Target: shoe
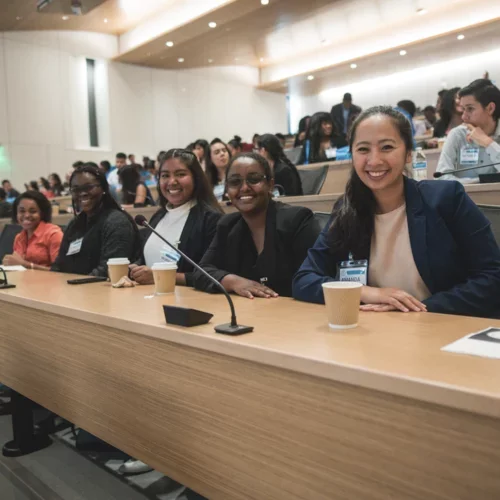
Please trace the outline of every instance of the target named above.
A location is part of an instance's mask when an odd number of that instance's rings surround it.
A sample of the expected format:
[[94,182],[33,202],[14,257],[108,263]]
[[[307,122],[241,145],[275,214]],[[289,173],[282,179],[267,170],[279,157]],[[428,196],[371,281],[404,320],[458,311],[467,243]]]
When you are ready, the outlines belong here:
[[154,469],[140,460],[130,459],[122,465],[121,465],[118,471],[122,474],[126,475],[135,474],[140,474],[152,471]]

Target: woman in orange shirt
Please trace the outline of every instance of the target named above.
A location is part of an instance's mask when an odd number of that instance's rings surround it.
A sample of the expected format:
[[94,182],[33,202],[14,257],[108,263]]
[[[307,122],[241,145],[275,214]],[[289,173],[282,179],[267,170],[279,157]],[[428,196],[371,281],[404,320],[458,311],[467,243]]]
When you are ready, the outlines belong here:
[[16,201],[14,209],[14,219],[24,228],[16,237],[14,243],[14,254],[4,256],[3,265],[20,265],[30,269],[49,271],[52,264],[58,255],[63,233],[57,225],[51,224],[52,212],[51,204],[41,192],[29,191],[22,194]]

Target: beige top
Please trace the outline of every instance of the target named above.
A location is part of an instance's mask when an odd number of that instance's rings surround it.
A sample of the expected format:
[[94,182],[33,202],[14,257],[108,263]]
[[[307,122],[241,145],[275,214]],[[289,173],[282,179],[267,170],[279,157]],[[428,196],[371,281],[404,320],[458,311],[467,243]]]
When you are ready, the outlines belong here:
[[423,281],[415,264],[411,248],[406,213],[406,204],[388,213],[375,215],[374,232],[372,239],[368,275],[368,285],[376,287],[388,287],[402,289],[419,300],[424,300],[431,295],[427,287]]

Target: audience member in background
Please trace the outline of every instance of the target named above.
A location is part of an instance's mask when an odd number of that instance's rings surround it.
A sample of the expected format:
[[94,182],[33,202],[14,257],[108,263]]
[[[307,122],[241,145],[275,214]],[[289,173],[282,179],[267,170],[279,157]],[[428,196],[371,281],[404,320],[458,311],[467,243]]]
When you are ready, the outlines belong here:
[[339,262],[351,260],[368,260],[368,280],[361,293],[362,310],[379,312],[394,311],[412,311],[492,317],[500,317],[500,252],[486,218],[457,182],[415,181],[404,175],[406,163],[411,162],[413,141],[409,123],[395,110],[384,106],[369,109],[361,115],[355,124],[350,142],[353,159],[353,169],[344,195],[335,205],[330,219],[294,279],[293,294],[296,299],[319,303],[324,303],[322,283],[336,280]]
[[286,146],[286,138],[283,134],[279,133],[276,133],[275,135],[278,139],[280,143],[282,148],[284,149]]
[[218,201],[222,201],[224,196],[226,171],[231,157],[229,150],[226,144],[222,142],[219,138],[215,138],[210,144],[210,152],[207,158],[206,170],[206,174],[211,185],[215,196]]
[[193,143],[188,144],[185,149],[186,150],[190,152],[194,152],[195,145],[194,141]]
[[[219,222],[215,237],[200,264],[203,268],[222,284],[226,290],[248,298],[263,297],[291,296],[291,287],[292,277],[303,261],[309,248],[313,245],[319,233],[319,226],[310,209],[302,207],[296,207],[273,201],[271,197],[274,184],[271,168],[265,158],[255,153],[242,153],[232,160],[227,173],[227,193],[233,205],[239,212],[224,216]],[[219,291],[204,275],[195,270],[194,283],[196,288],[210,293]]]
[[3,180],[2,182],[2,186],[3,188],[6,192],[6,198],[9,199],[17,198],[20,194],[18,191],[13,188],[11,182],[8,180]]
[[311,119],[312,118],[308,115],[302,118],[299,122],[298,130],[297,134],[295,138],[294,147],[299,147],[303,145],[305,141],[307,132]]
[[451,173],[440,178],[446,180],[454,179],[466,183],[479,182],[478,175],[500,172],[500,165],[481,168],[464,172],[453,172],[458,169],[496,163],[500,163],[500,90],[488,79],[480,79],[474,81],[459,91],[460,105],[463,110],[462,116],[464,125],[452,129],[445,143],[438,162],[437,171]]
[[26,192],[27,191],[34,191],[39,192],[39,187],[37,182],[35,181],[31,181],[27,184],[25,183]]
[[88,163],[75,170],[70,180],[71,193],[73,197],[73,211],[78,214],[69,224],[65,232],[58,257],[52,267],[53,271],[86,275],[100,276],[107,277],[107,261],[111,258],[127,258],[132,262],[136,260],[139,248],[139,237],[137,227],[129,214],[122,210],[109,192],[109,187],[104,175],[95,163]]
[[51,190],[49,182],[46,178],[42,177],[40,177],[38,181],[38,190],[43,194],[49,199],[51,199],[55,197]]
[[29,269],[44,270],[48,271],[58,256],[63,234],[58,226],[51,223],[52,217],[52,205],[42,193],[32,191],[28,191],[19,196],[16,200],[14,218],[23,230],[15,237],[12,255],[6,255],[3,260],[3,264],[8,266],[19,265]]
[[449,90],[443,89],[438,92],[438,95],[436,103],[436,110],[440,117],[441,117],[443,98],[447,91]]
[[[196,262],[200,261],[215,235],[216,226],[222,212],[195,154],[181,149],[172,149],[164,155],[158,182],[159,203],[161,207],[151,218],[150,225]],[[147,229],[141,234],[145,243],[140,261],[131,267],[131,277],[140,284],[150,284],[154,283],[151,267],[154,263],[165,261],[178,261],[177,284],[191,286],[192,266],[184,260],[156,236]]]
[[6,191],[2,188],[0,188],[0,218],[10,218],[12,215],[12,204],[6,201],[7,195]]
[[136,164],[135,159],[135,155],[133,154],[129,154],[128,156],[128,160],[130,165],[134,165]]
[[115,160],[115,168],[109,173],[107,177],[107,181],[110,187],[112,196],[117,200],[119,199],[119,195],[120,185],[119,180],[118,173],[120,169],[126,166],[127,157],[126,157],[125,153],[117,153]]
[[99,167],[100,171],[106,176],[106,180],[112,170],[112,167],[109,161],[105,160],[104,160],[100,162]]
[[425,119],[425,124],[427,129],[429,129],[433,128],[437,121],[436,110],[436,108],[430,105],[425,107],[423,111]]
[[231,155],[231,157],[236,155],[242,152],[242,138],[236,135],[226,144]]
[[258,153],[267,159],[273,173],[274,185],[280,188],[280,195],[289,196],[298,196],[303,194],[300,176],[295,166],[287,157],[284,152],[280,142],[277,137],[271,134],[265,134],[260,136],[258,143]]
[[406,112],[411,123],[414,136],[418,137],[426,134],[427,130],[424,121],[415,120],[416,106],[413,101],[409,100],[402,100],[397,103],[397,108],[400,112],[402,110]]
[[124,208],[136,207],[153,206],[154,202],[149,189],[142,180],[136,164],[132,165],[127,165],[119,170],[119,179],[121,187],[121,203]]
[[70,171],[66,173],[65,178],[65,186],[68,187],[69,187],[69,180],[74,170],[79,167],[84,165],[84,162],[80,161],[76,161],[72,164],[72,168]]
[[64,189],[61,179],[57,173],[51,173],[48,180],[50,186],[50,190],[56,198],[57,197],[62,196]]
[[252,141],[253,151],[257,150],[258,146],[259,133],[255,133],[253,136]]
[[458,95],[457,95],[460,88],[456,87],[447,91],[443,94],[439,113],[441,118],[436,123],[434,127],[433,138],[441,138],[447,136],[452,129],[462,124],[462,109],[459,102]]
[[206,169],[206,164],[207,158],[210,153],[210,148],[209,144],[206,140],[202,139],[197,139],[194,144],[194,148],[193,152],[194,152],[204,172]]
[[336,157],[336,149],[347,146],[347,140],[337,132],[332,121],[330,114],[325,112],[317,112],[312,117],[304,145],[299,160],[299,164],[304,164],[321,162],[326,161],[333,161]]
[[350,120],[351,114],[358,114],[361,112],[361,108],[357,106],[352,103],[352,95],[349,93],[345,93],[343,97],[343,102],[333,106],[331,110],[331,119],[339,134],[345,138],[347,137],[348,131],[348,127]]

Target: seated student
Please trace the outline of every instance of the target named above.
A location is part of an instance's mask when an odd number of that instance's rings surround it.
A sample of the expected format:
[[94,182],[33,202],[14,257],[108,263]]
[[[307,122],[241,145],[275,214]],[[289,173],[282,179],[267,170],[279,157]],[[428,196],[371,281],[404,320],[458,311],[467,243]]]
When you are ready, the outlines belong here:
[[22,231],[16,235],[13,248],[14,252],[12,255],[6,255],[3,260],[3,264],[9,266],[20,265],[28,269],[42,270],[47,271],[57,258],[63,235],[62,231],[58,226],[51,223],[52,213],[52,205],[43,194],[35,191],[28,191],[19,196],[15,202],[13,219],[23,227]]
[[242,138],[236,135],[227,143],[227,146],[230,152],[231,156],[234,156],[242,152]]
[[3,188],[6,192],[6,198],[11,199],[16,198],[21,194],[16,190],[14,189],[10,181],[6,179],[2,181],[2,186]]
[[55,197],[59,197],[63,195],[64,188],[60,177],[57,173],[52,173],[49,177],[48,181],[50,186],[50,190],[53,194]]
[[462,118],[463,109],[460,105],[458,94],[460,87],[456,87],[449,90],[446,90],[439,94],[437,106],[440,118],[434,125],[433,138],[442,138],[448,135],[452,129],[461,125],[463,121]]
[[298,131],[296,137],[295,136],[294,149],[303,145],[305,141],[307,132],[310,122],[311,118],[310,115],[305,115],[299,122]]
[[138,229],[130,215],[123,211],[110,194],[108,184],[104,175],[95,163],[89,163],[75,169],[70,179],[70,187],[73,198],[73,209],[78,215],[71,220],[65,232],[58,257],[52,267],[52,271],[97,276],[107,277],[107,261],[111,258],[127,258],[132,262],[137,258],[139,247]]
[[51,199],[55,197],[54,193],[51,190],[49,181],[45,178],[44,177],[40,177],[38,181],[38,190],[43,194],[49,199]]
[[339,262],[368,259],[368,280],[361,293],[362,311],[418,311],[490,317],[500,317],[500,252],[487,219],[467,195],[459,182],[425,181],[417,182],[404,176],[406,165],[412,161],[412,135],[410,125],[403,115],[389,107],[382,106],[369,109],[360,115],[354,126],[350,140],[354,167],[344,195],[335,205],[331,218],[294,278],[293,295],[296,299],[323,304],[322,283],[337,280]]
[[324,112],[318,112],[312,116],[298,164],[307,164],[335,160],[336,156],[336,149],[347,146],[347,143],[343,136],[338,133],[335,129],[330,113]]
[[203,139],[199,139],[195,141],[193,151],[197,157],[198,160],[204,172],[206,169],[206,160],[209,153],[210,147],[208,141]]
[[[312,213],[308,208],[296,207],[273,201],[271,195],[274,184],[271,168],[265,158],[256,153],[242,153],[232,160],[227,173],[227,194],[238,212],[224,216],[218,224],[216,235],[200,263],[202,267],[223,285],[226,290],[248,298],[263,297],[291,296],[291,286],[292,278],[319,234],[319,226]],[[204,275],[195,270],[194,275],[194,287],[207,292],[219,291]]]
[[215,196],[218,201],[223,201],[225,190],[225,182],[226,172],[231,158],[231,154],[226,144],[222,142],[219,138],[214,138],[210,144],[209,154],[206,161],[206,174],[213,190]]
[[12,215],[12,204],[6,201],[7,195],[6,191],[2,188],[0,188],[0,218],[10,218]]
[[[451,131],[444,145],[437,167],[437,172],[451,172],[440,178],[446,180],[454,179],[466,183],[479,182],[478,175],[500,172],[500,94],[500,90],[487,79],[478,79],[459,91],[460,104],[463,109],[463,117],[464,124]],[[498,165],[475,169],[463,172],[454,172],[455,170],[474,166],[488,165],[495,163],[499,163]]]
[[126,165],[119,170],[118,175],[121,187],[120,194],[122,205],[124,207],[137,207],[154,206],[155,204],[149,189],[141,179],[141,176],[138,169],[139,165]]
[[258,144],[258,152],[267,159],[271,167],[273,174],[275,187],[279,186],[281,195],[288,196],[299,196],[303,194],[301,180],[298,172],[295,166],[288,158],[285,154],[278,138],[271,134],[264,134],[259,137]]
[[[172,243],[178,243],[178,248],[198,263],[208,248],[215,234],[217,222],[222,215],[222,211],[213,193],[195,154],[181,149],[172,149],[163,156],[158,184],[159,201],[161,208],[151,218],[150,225]],[[140,260],[131,266],[131,278],[141,284],[154,284],[151,268],[154,263],[179,259],[178,264],[177,284],[192,286],[192,266],[177,254],[149,230],[145,229],[140,235],[145,243]]]

